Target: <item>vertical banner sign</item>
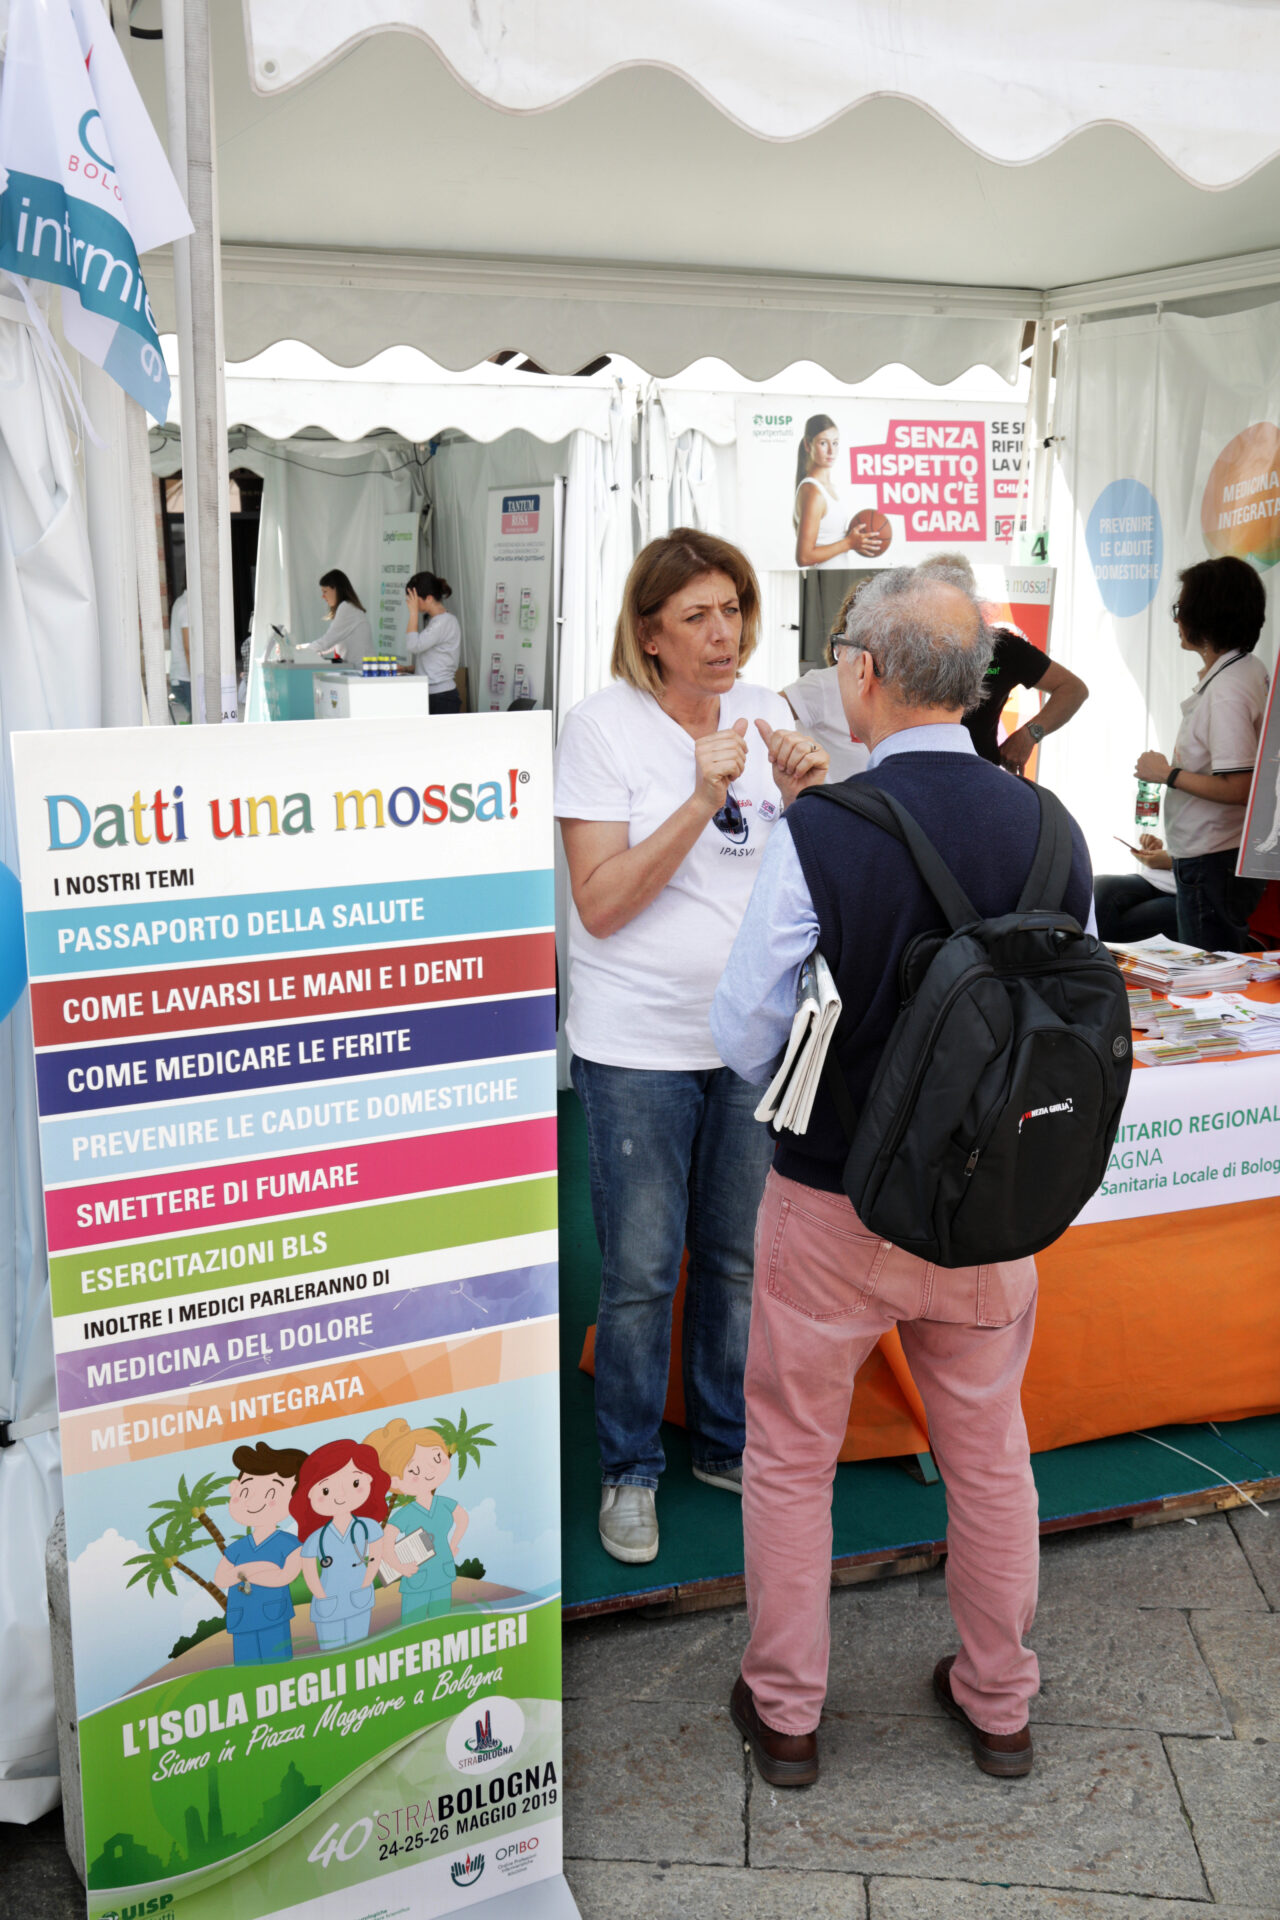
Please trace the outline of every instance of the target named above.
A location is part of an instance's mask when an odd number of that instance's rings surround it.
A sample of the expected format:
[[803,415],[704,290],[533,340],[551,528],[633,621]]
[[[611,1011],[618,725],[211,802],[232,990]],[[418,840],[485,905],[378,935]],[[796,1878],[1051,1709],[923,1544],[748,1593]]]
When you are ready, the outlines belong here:
[[184,1920],[442,1915],[510,1891],[514,1906],[561,1868],[554,1006],[550,718],[527,715],[280,729],[93,732],[15,736],[14,751],[56,1348],[90,1916],[175,1912]]
[[415,512],[383,515],[380,550],[378,612],[375,634],[375,650],[381,653],[396,653],[404,657],[404,637],[408,618],[405,590],[409,580],[417,569],[419,515]]
[[520,488],[497,488],[488,493],[484,597],[481,612],[480,680],[474,703],[480,711],[505,711],[516,701],[527,701],[540,708],[549,704],[551,691],[548,681],[548,640],[552,618],[554,543],[553,487],[549,483]]

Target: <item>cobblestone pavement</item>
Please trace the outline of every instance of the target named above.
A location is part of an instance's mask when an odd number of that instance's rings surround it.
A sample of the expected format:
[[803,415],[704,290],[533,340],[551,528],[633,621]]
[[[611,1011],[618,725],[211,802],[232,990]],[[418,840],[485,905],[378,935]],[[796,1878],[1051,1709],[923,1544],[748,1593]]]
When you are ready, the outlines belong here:
[[[1037,1766],[1026,1781],[996,1782],[977,1773],[962,1733],[936,1709],[928,1683],[935,1658],[955,1646],[941,1571],[849,1589],[832,1596],[832,1683],[821,1735],[823,1780],[807,1792],[775,1793],[756,1777],[725,1711],[746,1630],[741,1609],[656,1620],[625,1616],[565,1631],[566,1869],[585,1920],[1154,1920],[1186,1920],[1198,1910],[1221,1920],[1280,1920],[1280,1520],[1245,1511],[1136,1531],[1122,1525],[1055,1537],[1043,1545],[1040,1612],[1031,1639],[1041,1658],[1043,1689],[1032,1710]],[[53,1815],[31,1828],[0,1827],[0,1920],[77,1920],[85,1909]]]

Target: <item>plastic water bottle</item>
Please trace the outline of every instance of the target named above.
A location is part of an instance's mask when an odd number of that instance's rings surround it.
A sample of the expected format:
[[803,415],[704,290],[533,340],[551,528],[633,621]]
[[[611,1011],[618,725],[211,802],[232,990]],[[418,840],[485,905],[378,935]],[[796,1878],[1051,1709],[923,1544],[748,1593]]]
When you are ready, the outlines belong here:
[[1140,779],[1138,782],[1135,812],[1135,824],[1141,831],[1155,831],[1159,820],[1161,791],[1160,784]]

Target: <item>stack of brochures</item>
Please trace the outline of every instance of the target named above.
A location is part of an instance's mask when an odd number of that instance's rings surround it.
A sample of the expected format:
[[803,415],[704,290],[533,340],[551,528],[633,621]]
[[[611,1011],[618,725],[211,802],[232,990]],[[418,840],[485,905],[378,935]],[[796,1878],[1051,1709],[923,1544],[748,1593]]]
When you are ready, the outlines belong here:
[[1202,995],[1170,994],[1167,999],[1157,1000],[1145,989],[1130,992],[1132,1025],[1144,1036],[1134,1043],[1135,1058],[1147,1065],[1166,1065],[1226,1057],[1243,1052],[1280,1051],[1280,1005],[1252,1000],[1240,993],[1217,991]]
[[801,969],[794,1020],[782,1061],[755,1113],[757,1119],[798,1134],[806,1132],[831,1037],[840,1015],[842,1004],[826,961],[816,949]]
[[1168,992],[1205,992],[1246,986],[1251,978],[1249,958],[1239,954],[1210,952],[1158,936],[1127,944],[1108,944],[1128,984]]

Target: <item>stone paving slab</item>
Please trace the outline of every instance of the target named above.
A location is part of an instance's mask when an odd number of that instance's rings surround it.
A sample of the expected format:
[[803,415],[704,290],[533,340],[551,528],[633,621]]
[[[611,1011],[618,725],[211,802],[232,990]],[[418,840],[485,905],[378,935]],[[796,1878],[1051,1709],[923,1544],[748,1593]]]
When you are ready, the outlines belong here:
[[[1221,1608],[1263,1610],[1268,1605],[1225,1515],[1213,1515],[1192,1525],[1184,1521],[1140,1529],[1121,1524],[1049,1536],[1042,1541],[1040,1595],[1042,1603],[1137,1608]],[[923,1593],[940,1570],[919,1576]]]
[[866,1892],[862,1878],[852,1875],[590,1862],[567,1860],[566,1876],[585,1920],[866,1920]]
[[1280,1610],[1280,1501],[1271,1502],[1268,1519],[1247,1507],[1232,1510],[1228,1516],[1229,1523],[1271,1607]]
[[695,1703],[688,1708],[665,1702],[603,1702],[592,1699],[566,1711],[564,1729],[565,1787],[564,1847],[567,1855],[582,1859],[646,1861],[672,1860],[695,1865],[743,1865],[745,1857],[743,1749],[726,1709]]
[[822,1729],[823,1779],[808,1791],[775,1792],[755,1780],[749,1808],[751,1865],[993,1881],[1204,1900],[1207,1889],[1160,1741],[1154,1734],[1043,1727],[1036,1732],[1036,1771],[1021,1782],[997,1782],[977,1772],[962,1732],[952,1722],[832,1714]]
[[[627,1616],[573,1623],[565,1627],[563,1673],[564,1697],[696,1700],[722,1705],[728,1700],[747,1639],[746,1611],[742,1606],[656,1620]],[[833,1592],[833,1613],[854,1603],[867,1623],[897,1618],[918,1604],[917,1576],[909,1575]]]
[[1166,1746],[1215,1901],[1274,1907],[1280,1896],[1280,1746],[1214,1740],[1204,1741],[1170,1738]]
[[723,1707],[729,1698],[747,1636],[746,1610],[737,1608],[655,1621],[619,1620],[573,1624],[565,1627],[563,1651],[563,1686],[565,1698],[695,1701]]
[[[1121,1610],[1050,1603],[1041,1609],[1029,1639],[1041,1661],[1042,1691],[1031,1707],[1032,1722],[1095,1727],[1126,1727],[1194,1734],[1226,1734],[1231,1725],[1183,1615],[1172,1610]],[[935,1660],[960,1644],[945,1600],[923,1598],[914,1608],[892,1612],[867,1606],[860,1595],[833,1595],[831,1611],[832,1649],[829,1707],[849,1712],[942,1715],[932,1693],[931,1678]]]
[[1280,1909],[1207,1904],[1189,1907],[1186,1902],[1107,1894],[1089,1894],[1051,1889],[1006,1888],[914,1879],[873,1879],[870,1883],[870,1920],[1195,1920],[1198,1914],[1205,1920],[1277,1920]]
[[83,1920],[86,1909],[84,1892],[62,1844],[60,1815],[53,1815],[31,1827],[0,1824],[0,1920]]
[[[1237,1741],[1280,1741],[1280,1614],[1204,1611],[1193,1617],[1193,1630],[1229,1717]],[[1280,1845],[1278,1841],[1276,1862],[1280,1867]]]

